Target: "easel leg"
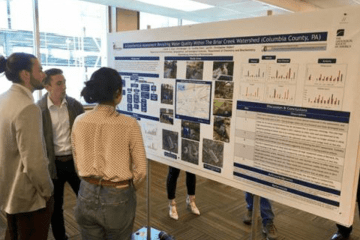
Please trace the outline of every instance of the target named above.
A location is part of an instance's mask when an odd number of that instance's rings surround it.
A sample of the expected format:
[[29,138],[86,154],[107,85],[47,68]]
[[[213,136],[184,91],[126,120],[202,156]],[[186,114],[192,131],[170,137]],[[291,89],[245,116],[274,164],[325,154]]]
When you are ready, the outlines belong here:
[[151,161],[152,160],[148,159],[147,176],[146,180],[147,182],[147,240],[151,240],[151,234],[150,217],[150,211],[151,213],[150,204],[150,196],[151,174]]
[[252,224],[250,240],[255,240],[256,238],[256,232],[258,228],[258,221],[259,213],[260,197],[256,195],[254,195],[253,198],[253,203],[252,220]]

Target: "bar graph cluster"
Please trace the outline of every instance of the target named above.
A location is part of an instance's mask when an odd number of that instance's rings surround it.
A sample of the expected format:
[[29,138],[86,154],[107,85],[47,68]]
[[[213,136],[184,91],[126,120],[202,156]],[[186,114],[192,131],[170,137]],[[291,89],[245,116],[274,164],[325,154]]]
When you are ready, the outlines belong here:
[[341,110],[343,102],[343,89],[339,88],[333,88],[311,87],[307,87],[304,92],[303,105],[307,107],[323,108],[337,110]]
[[259,97],[259,88],[253,89],[249,89],[249,87],[246,87],[245,94],[246,97]]
[[250,70],[247,70],[247,71],[244,76],[244,77],[253,78],[261,78],[259,77],[264,78],[265,76],[265,72],[262,71],[262,73],[260,68],[256,70],[258,71],[256,72],[250,72]]
[[255,100],[259,100],[263,99],[264,94],[263,85],[261,84],[243,84],[241,87],[240,91],[240,95],[242,99]]
[[326,105],[340,105],[340,100],[336,97],[334,97],[334,93],[333,95],[332,93],[330,97],[326,97],[319,95],[316,97],[312,99],[308,98],[308,102],[311,103],[321,104]]
[[266,96],[267,98],[266,100],[269,102],[274,103],[293,104],[295,100],[295,98],[296,86],[290,85],[285,85],[281,86],[281,85],[272,84],[267,86]]
[[283,91],[278,91],[277,89],[273,89],[272,93],[269,96],[268,94],[268,98],[273,99],[289,100],[293,100],[294,99],[293,96],[290,96],[290,91],[291,90],[287,89]]
[[271,64],[269,67],[269,74],[270,72],[269,79],[267,80],[274,82],[290,82],[288,83],[294,82],[296,81],[297,75],[298,65],[294,64]]
[[308,81],[326,82],[342,82],[343,80],[344,75],[339,69],[337,76],[327,75],[325,75],[321,74],[317,76],[313,76],[310,74],[308,78]]
[[266,77],[266,64],[245,64],[243,65],[242,78],[243,80],[252,81],[260,80],[264,80]]
[[276,70],[276,72],[274,76],[271,76],[271,79],[294,79],[296,78],[295,73],[294,71],[293,73],[291,68],[289,68],[287,72],[282,74],[280,74],[279,70]]
[[308,65],[307,70],[307,71],[306,85],[321,86],[325,86],[344,87],[346,78],[346,71],[347,65],[341,64],[322,65],[320,64],[311,64],[313,65]]

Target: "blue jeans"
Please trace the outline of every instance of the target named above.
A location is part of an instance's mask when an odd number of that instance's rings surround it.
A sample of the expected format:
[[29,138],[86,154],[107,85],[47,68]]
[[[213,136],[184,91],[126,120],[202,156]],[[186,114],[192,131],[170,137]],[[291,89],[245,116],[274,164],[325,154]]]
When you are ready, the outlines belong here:
[[136,193],[132,184],[126,188],[117,188],[100,186],[89,183],[81,179],[81,183],[75,210],[75,217],[80,227],[83,240],[119,240],[130,240],[132,235],[136,208]]
[[[267,222],[269,221],[273,222],[274,216],[270,202],[268,199],[260,197],[260,211],[262,219],[262,222],[263,226],[266,226]],[[245,197],[247,204],[247,209],[252,211],[253,207],[253,194],[247,192],[245,193]]]

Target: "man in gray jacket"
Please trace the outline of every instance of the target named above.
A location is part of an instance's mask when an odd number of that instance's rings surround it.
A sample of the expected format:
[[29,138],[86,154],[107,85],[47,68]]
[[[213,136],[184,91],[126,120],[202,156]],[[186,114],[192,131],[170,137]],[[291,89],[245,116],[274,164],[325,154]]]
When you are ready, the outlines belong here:
[[71,138],[70,138],[72,126],[76,117],[84,112],[83,106],[73,98],[66,95],[66,80],[61,69],[53,68],[45,71],[47,76],[44,80],[43,83],[48,93],[43,96],[37,103],[42,112],[43,129],[46,145],[47,154],[50,162],[49,167],[50,173],[54,186],[54,212],[51,221],[52,230],[55,240],[64,240],[68,239],[65,232],[63,209],[64,184],[68,182],[76,195],[78,194],[80,182],[74,167],[74,163],[72,153]]
[[42,130],[41,111],[34,103],[32,94],[34,90],[38,90],[43,88],[42,81],[46,75],[42,70],[41,65],[36,57],[30,54],[24,53],[14,53],[6,59],[0,55],[0,73],[5,72],[7,79],[13,82],[9,90],[0,95],[0,209],[6,213],[7,219],[7,229],[5,239],[38,240],[45,240],[47,239],[53,205],[53,197],[52,199],[53,186],[48,169],[48,162]]

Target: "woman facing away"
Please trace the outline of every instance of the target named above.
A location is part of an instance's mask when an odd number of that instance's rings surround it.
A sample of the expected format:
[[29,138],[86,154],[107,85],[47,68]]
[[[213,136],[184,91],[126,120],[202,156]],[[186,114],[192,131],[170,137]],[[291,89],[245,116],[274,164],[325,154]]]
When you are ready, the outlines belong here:
[[147,166],[144,146],[140,128],[135,119],[121,114],[115,110],[122,98],[122,81],[117,71],[113,69],[103,67],[93,73],[89,81],[85,82],[85,86],[81,93],[87,103],[98,103],[94,109],[77,117],[73,125],[72,134],[73,155],[78,174],[81,178],[81,183],[75,210],[75,217],[80,227],[82,239],[114,239],[130,240],[132,235],[136,208],[136,189],[144,180]]

